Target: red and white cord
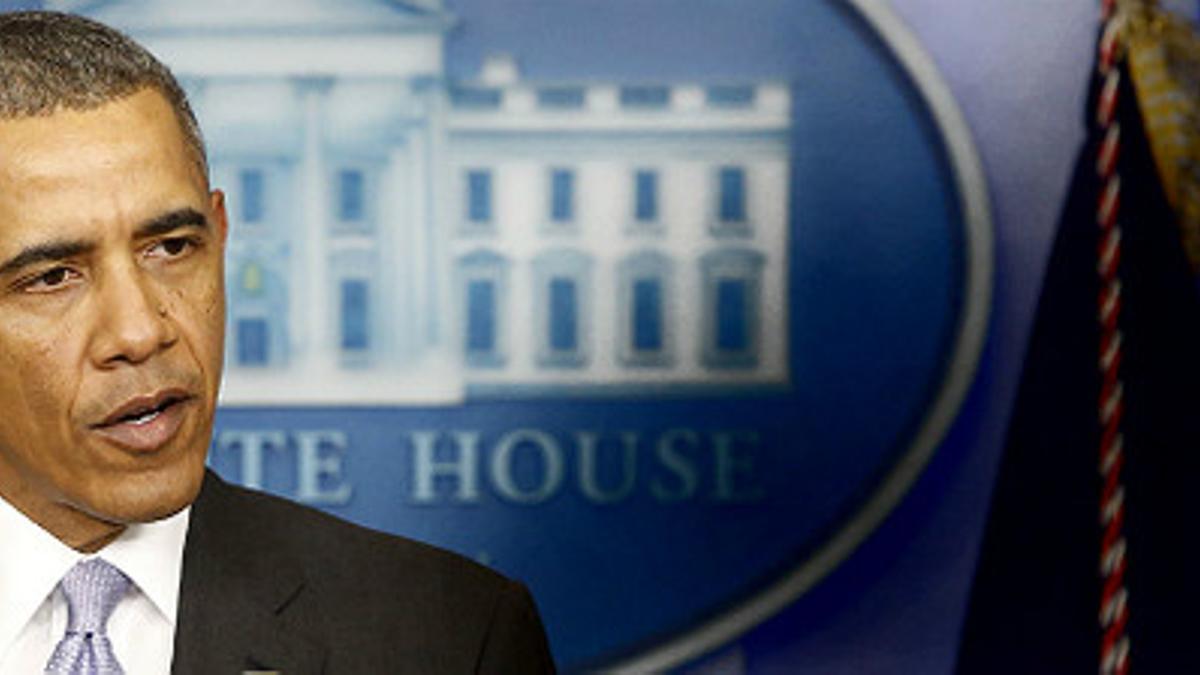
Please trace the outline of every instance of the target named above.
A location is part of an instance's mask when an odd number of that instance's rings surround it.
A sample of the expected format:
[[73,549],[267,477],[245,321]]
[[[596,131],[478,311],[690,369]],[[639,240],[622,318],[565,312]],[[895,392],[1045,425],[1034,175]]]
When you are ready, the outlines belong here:
[[1103,29],[1098,49],[1098,68],[1103,81],[1096,112],[1102,139],[1097,153],[1096,168],[1100,189],[1096,217],[1100,233],[1097,251],[1097,271],[1099,276],[1098,317],[1100,328],[1099,366],[1103,379],[1097,408],[1102,435],[1099,446],[1099,470],[1101,478],[1100,519],[1102,534],[1100,553],[1100,571],[1101,591],[1099,623],[1102,632],[1099,668],[1100,675],[1126,675],[1130,668],[1130,643],[1126,630],[1129,617],[1125,579],[1126,565],[1126,542],[1123,531],[1125,493],[1121,474],[1124,462],[1122,424],[1124,409],[1124,388],[1120,370],[1123,352],[1120,324],[1122,291],[1119,269],[1121,253],[1121,227],[1119,223],[1121,191],[1121,178],[1116,166],[1121,144],[1121,128],[1115,116],[1119,95],[1121,72],[1117,66],[1121,25],[1115,10],[1115,0],[1102,0]]

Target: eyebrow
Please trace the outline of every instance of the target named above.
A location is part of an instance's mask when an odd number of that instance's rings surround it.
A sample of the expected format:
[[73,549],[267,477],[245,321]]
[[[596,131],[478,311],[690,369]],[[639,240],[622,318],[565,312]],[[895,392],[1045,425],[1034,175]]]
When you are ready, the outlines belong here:
[[[29,266],[45,262],[58,261],[87,254],[95,250],[97,246],[94,241],[82,240],[59,240],[36,245],[26,248],[0,266],[0,276],[11,275]],[[207,229],[209,225],[205,216],[193,208],[185,207],[156,217],[143,223],[134,232],[135,238],[147,238],[163,235],[182,228]]]
[[136,238],[146,238],[163,235],[182,228],[208,229],[208,221],[202,213],[190,207],[185,207],[154,218],[142,224],[136,229],[134,234]]

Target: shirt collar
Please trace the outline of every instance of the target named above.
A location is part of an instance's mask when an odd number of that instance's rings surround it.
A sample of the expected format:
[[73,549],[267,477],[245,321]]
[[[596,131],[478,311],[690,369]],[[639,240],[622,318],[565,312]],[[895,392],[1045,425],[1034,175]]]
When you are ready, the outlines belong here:
[[0,648],[0,654],[15,640],[34,613],[54,590],[62,576],[76,563],[88,557],[102,557],[122,570],[151,601],[169,622],[174,626],[178,603],[183,551],[190,514],[190,507],[165,519],[149,523],[131,525],[116,539],[99,552],[91,556],[75,551],[33,522],[4,499],[0,497],[0,539],[4,544],[0,560]]
[[4,499],[0,497],[0,541],[4,541],[4,549],[0,557],[0,621],[0,650],[7,650],[62,577],[82,556],[34,523]]
[[169,517],[158,521],[131,525],[115,540],[94,556],[103,558],[123,571],[153,603],[171,625],[175,624],[179,595],[183,550],[190,514],[190,506]]

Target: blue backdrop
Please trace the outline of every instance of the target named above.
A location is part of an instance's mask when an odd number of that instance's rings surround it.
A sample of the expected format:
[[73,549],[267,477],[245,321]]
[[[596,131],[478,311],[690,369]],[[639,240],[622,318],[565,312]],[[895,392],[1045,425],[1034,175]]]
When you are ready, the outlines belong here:
[[[762,2],[749,14],[741,3],[682,1],[612,3],[457,0],[447,4],[465,20],[449,41],[448,73],[472,76],[484,52],[507,51],[519,56],[524,78],[786,78],[798,84],[793,165],[793,255],[791,320],[794,394],[729,400],[537,403],[477,401],[456,409],[273,411],[223,411],[222,429],[349,430],[345,473],[354,477],[355,497],[342,511],[371,524],[455,547],[533,582],[562,663],[579,663],[654,630],[682,630],[695,610],[707,611],[751,591],[814,546],[903,446],[939,379],[961,289],[960,221],[936,137],[907,81],[873,35],[838,2]],[[945,442],[910,495],[874,535],[832,575],[788,609],[712,656],[750,672],[949,672],[993,474],[1054,219],[1081,131],[1079,119],[1095,21],[1093,2],[1081,0],[1044,5],[898,0],[893,3],[937,61],[975,132],[993,196],[997,251],[996,291],[987,347],[972,392]],[[542,428],[567,448],[578,429],[637,431],[646,447],[670,428],[694,428],[707,445],[721,432],[741,438],[756,458],[745,509],[697,501],[684,512],[662,510],[641,490],[620,508],[640,516],[630,528],[614,530],[615,512],[598,510],[566,489],[532,521],[510,504],[495,509],[413,508],[402,497],[412,491],[399,456],[412,450],[412,429],[475,429],[490,444],[509,429]],[[267,453],[266,488],[295,493],[293,456]],[[213,462],[235,479],[240,471],[236,453],[218,447]],[[587,595],[587,588],[627,590],[606,598]],[[561,574],[538,576],[534,569],[558,562]],[[587,559],[612,561],[577,572]],[[654,588],[655,602],[646,603],[643,588]],[[697,464],[711,482],[715,468]],[[540,480],[536,466],[525,480]]]

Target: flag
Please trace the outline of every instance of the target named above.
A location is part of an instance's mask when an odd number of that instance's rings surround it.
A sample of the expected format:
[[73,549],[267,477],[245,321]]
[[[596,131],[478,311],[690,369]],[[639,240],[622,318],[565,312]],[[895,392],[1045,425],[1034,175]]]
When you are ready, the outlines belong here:
[[1195,671],[1200,628],[1200,297],[1189,249],[1200,260],[1200,189],[1196,140],[1200,133],[1192,105],[1200,86],[1200,54],[1194,28],[1144,0],[1104,3],[1096,66],[1085,113],[1089,136],[1080,154],[1049,261],[991,505],[960,644],[957,672],[961,675],[997,673],[1174,673]]

